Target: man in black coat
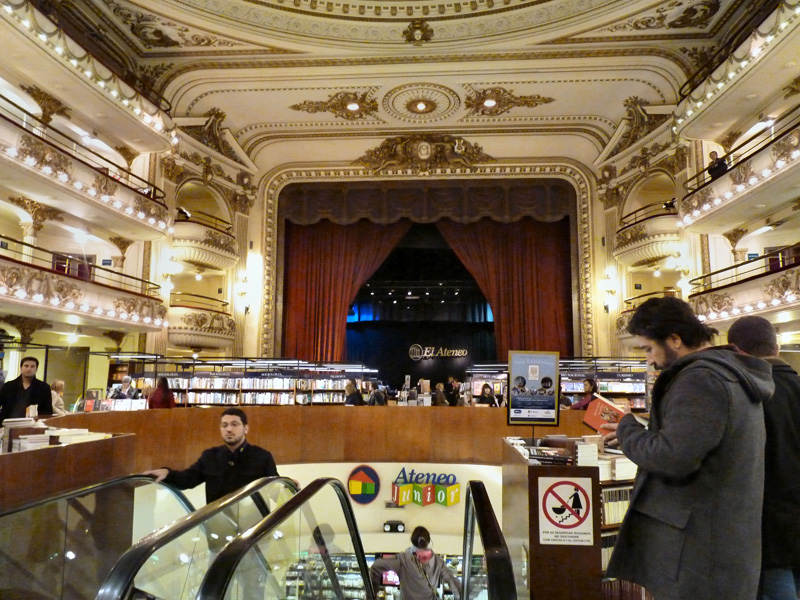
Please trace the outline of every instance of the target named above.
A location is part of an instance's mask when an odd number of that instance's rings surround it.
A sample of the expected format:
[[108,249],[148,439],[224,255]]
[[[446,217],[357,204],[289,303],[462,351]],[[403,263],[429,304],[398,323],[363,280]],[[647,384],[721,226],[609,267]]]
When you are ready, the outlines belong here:
[[6,418],[21,418],[26,416],[27,406],[37,405],[38,416],[52,416],[53,412],[51,390],[49,384],[35,378],[39,363],[38,359],[31,356],[22,358],[20,365],[20,376],[3,384],[0,390],[0,426]]
[[800,376],[790,365],[778,358],[779,350],[776,333],[771,323],[762,317],[746,316],[734,322],[728,333],[728,341],[749,354],[764,359],[771,364],[775,390],[773,397],[764,403],[764,409],[767,438],[765,453],[765,482],[762,524],[762,568],[759,593],[759,599],[796,599],[800,585],[800,522],[797,512],[800,501],[800,393]]
[[278,476],[276,465],[272,454],[264,449],[247,443],[248,422],[246,413],[238,408],[228,408],[223,411],[220,423],[220,428],[224,444],[204,451],[198,461],[187,469],[180,471],[164,468],[148,471],[143,474],[155,476],[157,482],[163,481],[180,489],[187,489],[195,487],[201,483],[206,483],[206,502],[210,503],[262,477]]

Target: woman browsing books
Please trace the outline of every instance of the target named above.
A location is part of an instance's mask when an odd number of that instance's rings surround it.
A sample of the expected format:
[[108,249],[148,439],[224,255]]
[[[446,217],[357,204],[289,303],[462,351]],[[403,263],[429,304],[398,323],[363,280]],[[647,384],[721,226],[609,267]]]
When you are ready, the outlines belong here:
[[594,394],[598,393],[598,387],[596,381],[590,377],[583,380],[584,392],[569,408],[573,410],[586,410],[590,402],[594,399]]

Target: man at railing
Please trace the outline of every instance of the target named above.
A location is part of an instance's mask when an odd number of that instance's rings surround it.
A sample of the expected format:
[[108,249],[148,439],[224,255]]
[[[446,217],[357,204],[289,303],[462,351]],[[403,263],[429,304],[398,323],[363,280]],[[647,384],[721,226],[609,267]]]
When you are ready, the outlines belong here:
[[709,174],[712,180],[717,179],[728,171],[728,165],[724,158],[719,158],[717,151],[711,151],[709,155],[710,162],[706,170]]

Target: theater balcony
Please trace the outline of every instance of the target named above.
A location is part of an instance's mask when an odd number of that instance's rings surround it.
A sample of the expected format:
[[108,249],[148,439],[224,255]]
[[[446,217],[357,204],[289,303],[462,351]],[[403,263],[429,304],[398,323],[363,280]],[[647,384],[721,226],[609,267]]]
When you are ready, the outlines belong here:
[[760,130],[740,144],[724,157],[730,166],[725,173],[713,179],[704,171],[687,182],[688,193],[680,201],[679,216],[682,224],[690,231],[696,233],[717,233],[738,228],[753,230],[759,222],[769,218],[775,220],[795,212],[797,186],[800,181],[800,106],[795,106],[775,120],[764,117],[754,128]]
[[235,266],[238,261],[238,245],[235,238],[231,233],[231,227],[230,223],[206,213],[199,211],[194,211],[190,213],[184,209],[180,209],[174,224],[173,255],[175,259],[192,265],[214,270],[226,270]]
[[615,237],[613,256],[619,263],[634,269],[641,267],[652,267],[668,257],[677,255],[680,250],[680,237],[674,201],[653,204],[640,208],[622,217]]
[[47,124],[23,107],[0,95],[0,173],[2,177],[0,189],[10,195],[24,189],[26,195],[52,207],[90,222],[102,223],[104,228],[113,230],[119,234],[136,239],[157,239],[165,235],[170,226],[163,192],[152,183],[140,177],[104,156],[115,151],[92,136],[81,137],[65,126],[64,131]]
[[166,320],[167,310],[159,297],[160,289],[158,285],[66,254],[59,254],[0,234],[0,297],[3,313],[55,322],[92,326],[106,329],[124,327],[127,331],[157,332],[169,324]]
[[228,303],[221,300],[191,293],[179,292],[172,292],[170,299],[168,336],[170,345],[194,349],[223,349],[232,345],[236,334],[235,322],[230,313]]
[[786,324],[800,321],[800,243],[782,248],[727,268],[705,274],[690,281],[691,289],[689,300],[699,318],[721,331],[725,331],[734,320],[746,314],[756,314],[776,323]]

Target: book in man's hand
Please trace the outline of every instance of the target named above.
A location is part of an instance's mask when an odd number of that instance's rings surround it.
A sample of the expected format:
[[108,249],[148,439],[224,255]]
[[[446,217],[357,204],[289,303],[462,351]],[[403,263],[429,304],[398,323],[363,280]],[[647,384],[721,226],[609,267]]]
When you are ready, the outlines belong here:
[[625,413],[622,407],[608,399],[596,393],[594,393],[595,399],[590,402],[587,408],[583,422],[599,432],[605,434],[610,432],[606,429],[601,429],[601,425],[612,423],[618,423]]

